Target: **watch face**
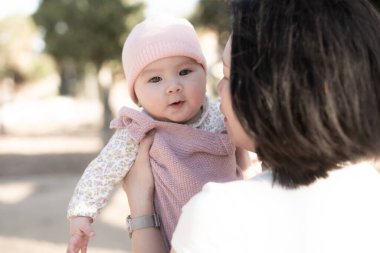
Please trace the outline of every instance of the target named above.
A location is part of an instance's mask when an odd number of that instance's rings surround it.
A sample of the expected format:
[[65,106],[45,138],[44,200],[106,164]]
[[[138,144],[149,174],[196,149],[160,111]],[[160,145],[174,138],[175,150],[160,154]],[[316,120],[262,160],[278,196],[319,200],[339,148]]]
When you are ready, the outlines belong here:
[[153,216],[155,227],[160,227],[160,221],[159,216],[155,213],[154,212]]
[[126,220],[127,225],[129,233],[130,232],[132,232],[131,222],[132,220],[131,216],[129,215]]
[[128,230],[129,234],[129,238],[132,238],[132,234],[133,230],[132,231],[131,223],[132,219],[130,215],[129,215],[126,220]]

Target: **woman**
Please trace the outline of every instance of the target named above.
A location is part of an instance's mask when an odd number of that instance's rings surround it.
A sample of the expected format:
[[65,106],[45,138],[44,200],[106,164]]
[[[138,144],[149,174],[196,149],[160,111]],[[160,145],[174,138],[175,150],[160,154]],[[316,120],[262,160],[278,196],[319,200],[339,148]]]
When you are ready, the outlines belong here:
[[[380,156],[380,20],[379,13],[365,0],[239,0],[233,2],[233,34],[223,53],[224,77],[219,84],[218,90],[222,100],[221,109],[226,118],[226,125],[231,138],[237,146],[256,152],[262,161],[271,165],[271,169],[250,180],[220,184],[209,183],[183,207],[182,214],[172,239],[172,252],[353,252],[380,252],[380,174],[367,162]],[[154,213],[152,179],[146,159],[149,142],[149,138],[142,143],[134,171],[125,179],[125,188],[129,198],[132,218]],[[164,252],[157,227],[132,231],[133,252]]]

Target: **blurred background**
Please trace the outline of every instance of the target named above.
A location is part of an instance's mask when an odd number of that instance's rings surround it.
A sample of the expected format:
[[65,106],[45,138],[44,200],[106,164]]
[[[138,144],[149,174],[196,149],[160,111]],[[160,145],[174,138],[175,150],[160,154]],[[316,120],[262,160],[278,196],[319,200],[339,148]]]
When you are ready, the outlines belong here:
[[[230,30],[230,17],[227,3],[223,0],[189,0],[183,1],[153,0],[13,0],[0,2],[0,251],[6,253],[65,252],[68,239],[68,224],[66,218],[66,208],[74,188],[85,167],[98,153],[112,133],[107,126],[122,105],[133,106],[128,96],[121,64],[121,47],[132,27],[146,17],[164,14],[188,18],[196,27],[208,64],[208,95],[216,96],[216,84],[222,73],[220,57]],[[110,202],[94,224],[98,236],[90,241],[89,252],[100,253],[130,252],[130,242],[125,227],[125,218],[129,211],[125,195],[118,186]],[[380,0],[372,0],[375,5],[380,6]]]
[[[195,25],[208,61],[209,75],[208,92],[212,97],[215,93],[215,85],[222,72],[219,58],[230,29],[228,7],[224,1],[189,0],[185,1],[151,0],[13,0],[0,2],[0,253],[65,252],[69,235],[66,217],[66,208],[75,186],[87,164],[95,157],[112,133],[107,126],[122,105],[134,106],[129,100],[121,64],[121,47],[132,27],[146,17],[163,14],[188,18]],[[109,204],[95,222],[96,237],[90,241],[89,252],[107,253],[130,252],[130,243],[125,226],[125,218],[129,213],[126,196],[119,186]]]

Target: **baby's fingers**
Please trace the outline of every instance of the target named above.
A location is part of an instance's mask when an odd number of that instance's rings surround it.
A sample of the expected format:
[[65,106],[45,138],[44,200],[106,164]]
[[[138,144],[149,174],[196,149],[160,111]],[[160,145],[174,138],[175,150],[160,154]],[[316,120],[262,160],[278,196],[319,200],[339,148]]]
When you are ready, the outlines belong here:
[[[69,253],[78,253],[80,249],[83,252],[81,253],[85,253],[87,249],[87,244],[88,240],[86,236],[77,234],[73,234],[75,235],[72,235],[69,241],[68,247],[66,252]],[[85,251],[82,250],[84,249]]]
[[86,237],[85,237],[81,247],[81,253],[87,253],[87,250],[88,240],[90,238]]
[[81,232],[84,233],[85,236],[87,236],[87,241],[88,239],[88,237],[94,237],[95,235],[95,233],[90,223],[86,224],[88,223],[84,224],[83,225],[81,228]]

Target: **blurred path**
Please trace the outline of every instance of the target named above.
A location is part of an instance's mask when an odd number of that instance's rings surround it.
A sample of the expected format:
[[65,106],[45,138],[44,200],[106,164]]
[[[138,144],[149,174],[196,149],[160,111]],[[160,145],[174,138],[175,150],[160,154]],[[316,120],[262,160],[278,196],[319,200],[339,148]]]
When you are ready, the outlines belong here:
[[[65,252],[68,239],[68,224],[66,218],[66,211],[67,205],[76,184],[88,162],[94,158],[102,146],[101,136],[95,133],[81,136],[12,137],[0,135],[0,253],[37,253],[45,252],[52,253]],[[106,207],[98,218],[94,225],[97,236],[90,241],[89,252],[94,253],[113,253],[130,252],[130,242],[125,227],[125,218],[129,211],[126,198],[124,192],[119,188],[115,192],[110,204]]]
[[[83,135],[24,137],[0,136],[0,253],[65,253],[68,239],[68,224],[66,218],[66,208],[75,186],[85,167],[97,154],[103,145],[102,136],[95,133]],[[119,187],[115,192],[110,203],[102,212],[95,222],[94,227],[97,234],[90,242],[88,253],[123,253],[130,252],[130,242],[125,227],[125,219],[129,211],[125,194]]]

